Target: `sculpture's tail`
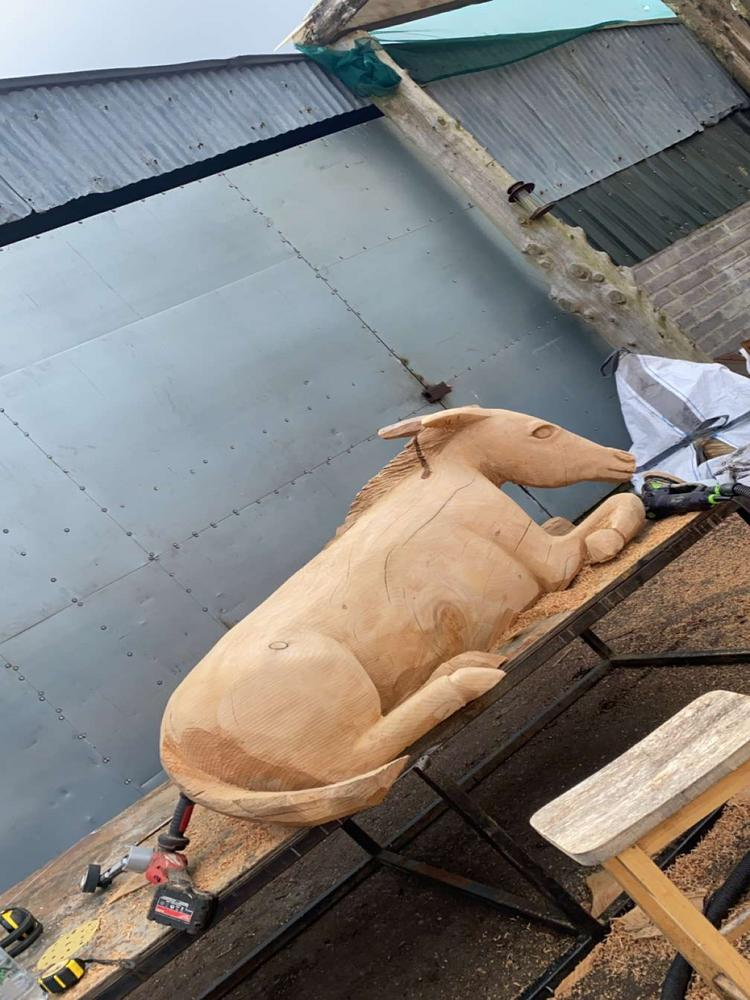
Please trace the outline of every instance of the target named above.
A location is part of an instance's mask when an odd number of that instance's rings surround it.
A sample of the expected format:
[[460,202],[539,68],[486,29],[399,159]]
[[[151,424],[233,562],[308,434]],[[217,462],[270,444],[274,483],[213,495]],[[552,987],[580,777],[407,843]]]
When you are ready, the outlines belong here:
[[165,762],[165,768],[179,788],[194,801],[214,811],[244,819],[278,823],[296,826],[310,826],[351,815],[380,803],[408,763],[408,756],[403,756],[369,772],[332,784],[300,790],[260,791],[247,790],[233,784],[223,782],[208,774],[191,768],[173,760]]

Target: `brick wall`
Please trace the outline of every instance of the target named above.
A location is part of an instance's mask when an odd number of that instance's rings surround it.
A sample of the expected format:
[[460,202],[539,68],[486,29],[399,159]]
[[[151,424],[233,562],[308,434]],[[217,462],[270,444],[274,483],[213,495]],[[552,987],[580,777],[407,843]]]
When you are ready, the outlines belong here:
[[750,202],[703,227],[650,258],[634,266],[633,271],[637,283],[650,293],[656,306],[662,307],[701,348],[712,357],[736,350],[740,341],[750,337]]

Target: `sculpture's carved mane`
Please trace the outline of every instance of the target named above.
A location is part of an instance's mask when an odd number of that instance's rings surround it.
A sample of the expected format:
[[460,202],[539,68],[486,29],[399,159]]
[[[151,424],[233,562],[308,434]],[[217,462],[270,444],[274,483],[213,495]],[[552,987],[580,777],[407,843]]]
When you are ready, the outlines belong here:
[[430,459],[440,452],[450,436],[449,432],[438,432],[433,428],[429,434],[421,434],[419,440],[413,439],[387,464],[360,489],[353,500],[346,518],[337,531],[335,538],[339,537],[355,524],[357,520],[379,500],[386,495],[397,485],[416,471],[429,475]]

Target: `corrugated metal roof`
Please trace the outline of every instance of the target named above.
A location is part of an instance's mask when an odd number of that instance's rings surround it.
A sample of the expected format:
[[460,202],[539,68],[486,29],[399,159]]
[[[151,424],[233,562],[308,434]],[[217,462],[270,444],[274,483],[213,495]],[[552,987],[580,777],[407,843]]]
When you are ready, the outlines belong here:
[[677,143],[737,109],[748,107],[748,98],[706,49],[702,48],[686,28],[676,23],[647,26],[634,26],[594,32],[520,63],[430,83],[428,90],[453,115],[460,120],[517,179],[533,181],[541,198],[552,201],[585,187]]
[[680,143],[564,199],[555,206],[555,213],[570,224],[581,226],[596,247],[604,250],[619,264],[631,265],[652,255],[687,234],[750,200],[750,113],[739,110],[714,126]]
[[83,81],[61,85],[26,87],[0,95],[0,223],[9,222],[34,212],[41,212],[88,194],[105,192],[203,160],[253,142],[263,140],[364,107],[364,103],[311,62],[295,59],[263,63],[233,61],[206,69]]

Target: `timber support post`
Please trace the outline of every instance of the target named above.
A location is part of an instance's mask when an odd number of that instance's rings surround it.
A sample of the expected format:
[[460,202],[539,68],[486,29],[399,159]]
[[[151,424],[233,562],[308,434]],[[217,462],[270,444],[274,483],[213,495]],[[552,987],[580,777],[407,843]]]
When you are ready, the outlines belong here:
[[[370,96],[369,100],[415,145],[456,182],[468,197],[541,274],[552,298],[562,310],[578,316],[614,348],[697,361],[710,360],[662,310],[655,308],[647,293],[637,286],[630,269],[617,266],[606,253],[593,249],[582,229],[565,224],[530,196],[534,186],[512,176],[472,134],[402,69],[368,32],[346,29],[346,17],[336,32],[330,15],[332,3],[325,0],[318,7],[325,7],[327,17],[315,19],[315,7],[304,24],[292,37],[303,45],[327,44],[330,49],[345,53],[363,41],[376,52],[379,60],[401,78],[397,86],[384,96]],[[325,23],[324,38],[314,29]],[[364,6],[353,0],[352,6]]]

